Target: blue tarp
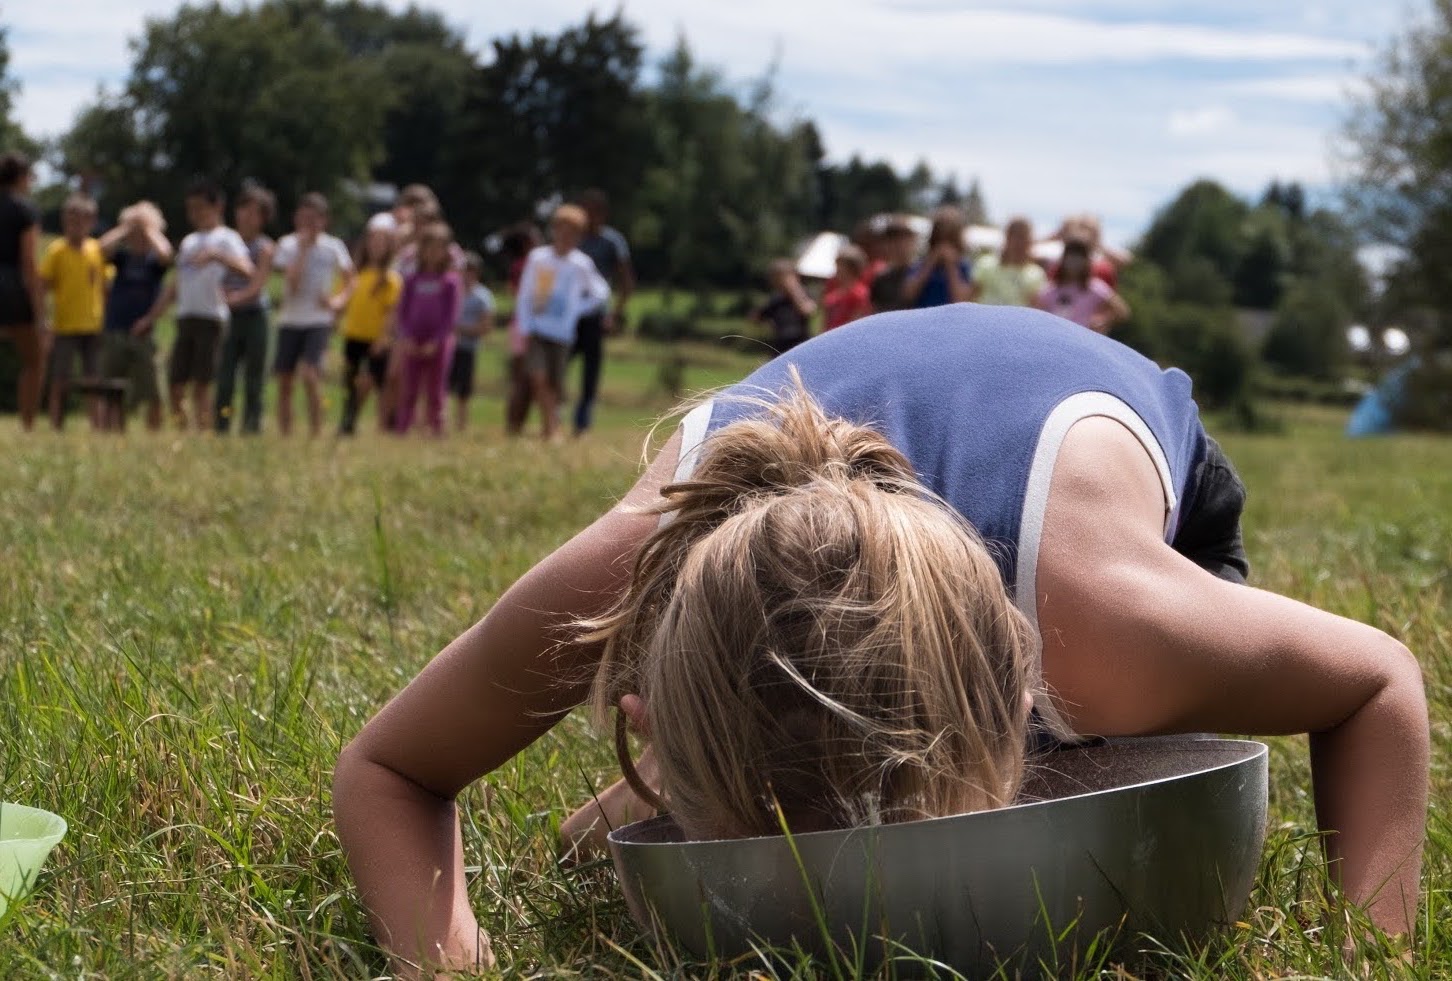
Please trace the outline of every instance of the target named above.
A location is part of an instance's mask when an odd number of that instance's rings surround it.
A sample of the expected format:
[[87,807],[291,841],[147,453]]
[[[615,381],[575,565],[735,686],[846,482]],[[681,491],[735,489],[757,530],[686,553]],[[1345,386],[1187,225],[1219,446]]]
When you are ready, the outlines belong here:
[[1395,409],[1404,392],[1407,378],[1417,365],[1416,358],[1411,358],[1394,368],[1372,391],[1367,393],[1354,409],[1346,427],[1346,436],[1356,438],[1390,434],[1395,431]]

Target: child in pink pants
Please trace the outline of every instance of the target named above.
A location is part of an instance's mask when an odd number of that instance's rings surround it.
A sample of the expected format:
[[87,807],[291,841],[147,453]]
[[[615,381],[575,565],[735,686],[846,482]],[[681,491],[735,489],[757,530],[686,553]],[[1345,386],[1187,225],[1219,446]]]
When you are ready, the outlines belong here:
[[450,249],[453,234],[446,224],[436,223],[426,227],[420,237],[417,270],[406,278],[397,313],[397,342],[400,361],[400,390],[395,415],[395,429],[400,434],[408,433],[413,423],[419,395],[425,398],[426,423],[432,435],[443,435],[447,373],[453,355],[454,327],[462,297],[462,289],[457,274],[451,270]]

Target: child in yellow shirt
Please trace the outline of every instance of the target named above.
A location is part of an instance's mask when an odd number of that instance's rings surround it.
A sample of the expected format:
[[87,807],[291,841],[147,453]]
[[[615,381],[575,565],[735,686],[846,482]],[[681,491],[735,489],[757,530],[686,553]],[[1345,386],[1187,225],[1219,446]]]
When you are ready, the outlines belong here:
[[[82,195],[72,195],[62,208],[63,237],[52,242],[43,255],[39,270],[40,277],[51,298],[51,322],[54,334],[49,370],[49,410],[54,429],[63,428],[67,397],[77,358],[81,361],[82,378],[92,379],[96,376],[100,351],[108,265],[98,241],[89,234],[96,221],[97,207],[94,201]],[[94,428],[100,426],[100,405],[95,395],[87,396],[87,409]]]
[[391,320],[402,291],[402,276],[392,268],[396,241],[396,225],[391,214],[380,213],[370,220],[356,263],[358,274],[342,316],[341,331],[343,340],[345,369],[342,380],[345,390],[345,401],[340,433],[345,436],[355,434],[358,416],[375,387],[379,392],[379,431],[387,431],[391,407],[385,397],[391,335]]

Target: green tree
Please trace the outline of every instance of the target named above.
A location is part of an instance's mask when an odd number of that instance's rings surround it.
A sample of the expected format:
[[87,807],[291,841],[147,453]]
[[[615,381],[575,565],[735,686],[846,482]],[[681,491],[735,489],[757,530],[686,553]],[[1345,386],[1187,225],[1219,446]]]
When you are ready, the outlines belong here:
[[[891,164],[885,161],[869,161],[855,154],[846,163],[827,167],[825,177],[828,204],[824,226],[839,230],[849,230],[860,220],[878,213],[903,211],[914,207],[914,191],[919,189],[895,171]],[[936,205],[943,191],[939,186],[921,189]]]
[[1114,328],[1113,337],[1163,365],[1177,367],[1189,374],[1194,382],[1196,398],[1204,407],[1233,409],[1244,425],[1257,421],[1253,405],[1254,355],[1249,349],[1230,303],[1230,286],[1208,260],[1193,255],[1171,274],[1152,261],[1136,261],[1123,271],[1119,289],[1131,307],[1131,317]]
[[1452,346],[1452,279],[1445,274],[1452,265],[1452,0],[1432,0],[1428,16],[1413,23],[1401,36],[1389,44],[1366,81],[1365,94],[1357,100],[1346,129],[1355,170],[1352,197],[1367,232],[1376,240],[1406,247],[1409,259],[1398,272],[1407,282],[1400,287],[1399,294],[1429,308],[1434,314],[1422,343]]
[[985,199],[978,178],[974,177],[964,198],[962,206],[966,220],[971,225],[989,225],[991,222]]
[[481,227],[495,226],[533,215],[537,202],[553,195],[569,196],[587,187],[600,187],[611,196],[616,215],[630,215],[651,151],[639,78],[644,51],[638,30],[618,12],[604,20],[595,14],[555,36],[540,34],[495,39],[488,62],[474,69],[465,93],[458,123],[441,162],[437,187],[453,215]]
[[19,150],[33,156],[41,149],[36,142],[26,135],[14,117],[15,100],[20,90],[20,83],[10,74],[10,55],[8,29],[0,27],[0,150]]
[[352,58],[370,61],[377,67],[377,88],[356,94],[358,99],[384,103],[386,109],[382,135],[382,155],[372,173],[378,180],[399,184],[433,182],[455,129],[475,63],[462,36],[437,13],[411,6],[396,12],[379,3],[295,0],[303,16],[314,16],[325,22]]
[[[1267,201],[1250,213],[1245,224],[1245,243],[1234,274],[1234,301],[1237,306],[1261,310],[1274,309],[1283,293],[1292,258],[1291,235],[1287,213],[1278,203],[1270,203],[1272,191],[1267,193]],[[1277,184],[1271,187],[1278,200],[1282,192]]]
[[1267,363],[1281,372],[1326,380],[1337,380],[1346,364],[1349,352],[1345,338],[1346,329],[1351,323],[1350,311],[1335,293],[1314,280],[1299,280],[1286,291],[1264,343],[1263,356]]
[[640,270],[672,287],[739,286],[754,279],[768,259],[789,250],[794,241],[813,227],[812,217],[827,176],[826,193],[832,195],[831,172],[819,168],[821,145],[814,128],[798,120],[778,118],[771,70],[751,84],[743,101],[718,69],[699,63],[683,37],[660,65],[657,84],[648,94],[648,121],[653,138],[650,163],[641,185],[639,219],[633,224]]
[[1157,213],[1138,248],[1139,257],[1172,271],[1197,257],[1212,264],[1218,275],[1228,282],[1234,278],[1244,251],[1244,226],[1248,211],[1246,203],[1214,181],[1202,180],[1192,184],[1179,194],[1175,200]]
[[285,209],[306,190],[319,190],[332,196],[345,218],[348,210],[347,182],[365,180],[383,156],[382,132],[390,103],[378,60],[353,56],[316,2],[276,0],[253,7],[185,6],[170,17],[148,20],[141,36],[132,43],[134,61],[124,87],[83,111],[72,130],[61,141],[61,160],[68,171],[101,175],[110,209],[135,196],[152,197],[175,214],[187,180],[205,175],[232,189],[250,177],[277,190]]

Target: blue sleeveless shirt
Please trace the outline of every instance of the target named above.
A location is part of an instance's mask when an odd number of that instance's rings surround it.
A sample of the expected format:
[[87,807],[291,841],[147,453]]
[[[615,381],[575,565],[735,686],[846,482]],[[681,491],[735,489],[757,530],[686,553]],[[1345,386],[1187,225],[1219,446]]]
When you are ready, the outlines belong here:
[[910,461],[922,482],[968,520],[985,540],[1017,605],[1037,625],[1035,590],[1037,555],[1054,462],[1061,442],[1073,424],[1092,415],[1114,418],[1135,434],[1157,466],[1165,496],[1165,540],[1171,541],[1178,526],[1180,506],[1206,442],[1187,375],[1176,369],[1166,371],[1124,345],[1046,313],[1029,309],[960,304],[875,315],[819,336],[772,361],[685,417],[678,478],[688,476],[709,433],[758,409],[732,396],[771,399],[792,387],[792,367],[828,414],[876,429]]

